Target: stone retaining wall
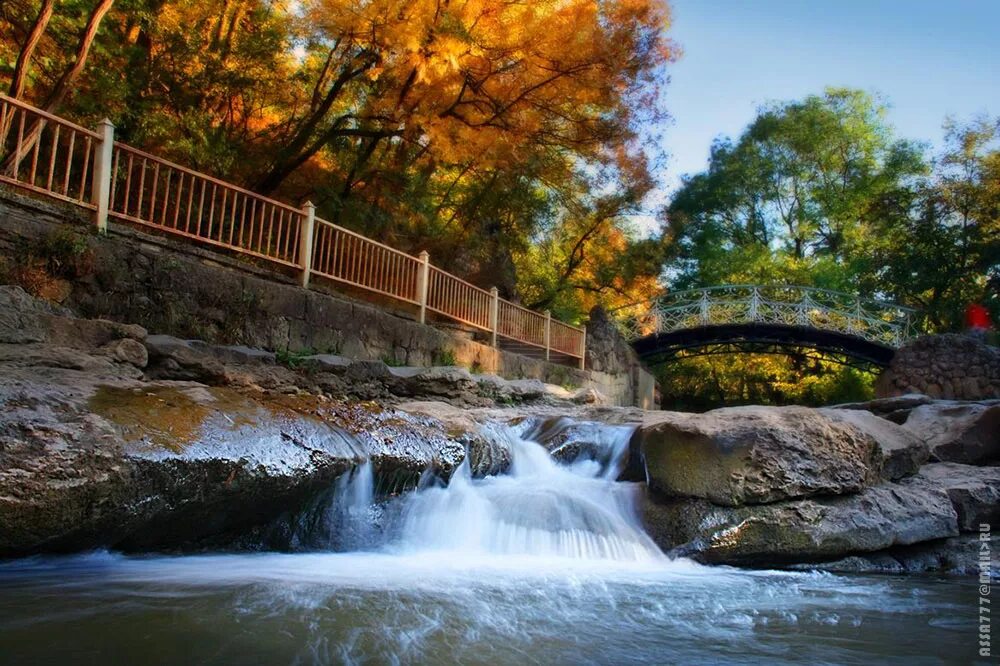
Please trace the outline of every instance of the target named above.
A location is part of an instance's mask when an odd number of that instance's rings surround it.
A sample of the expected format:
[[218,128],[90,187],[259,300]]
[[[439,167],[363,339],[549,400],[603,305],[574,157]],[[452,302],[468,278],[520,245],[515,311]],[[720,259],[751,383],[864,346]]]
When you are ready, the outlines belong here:
[[356,359],[382,360],[391,365],[425,366],[458,364],[480,373],[492,373],[508,379],[531,378],[562,386],[595,388],[617,405],[631,405],[652,401],[637,396],[640,373],[627,358],[604,353],[593,373],[496,349],[475,339],[475,334],[454,326],[431,327],[412,321],[406,312],[384,309],[331,293],[301,289],[292,274],[285,276],[221,254],[112,223],[108,236],[87,235],[86,218],[75,210],[0,191],[0,260],[13,265],[26,245],[48,237],[67,222],[84,234],[92,254],[92,269],[85,275],[66,282],[62,302],[83,316],[139,324],[154,332],[227,344],[238,344],[272,350],[305,351],[335,354]]
[[921,393],[936,398],[964,400],[979,400],[1000,397],[1000,349],[985,344],[965,335],[945,334],[918,338],[899,349],[888,367],[877,382],[876,393],[878,397],[888,397],[910,393]]

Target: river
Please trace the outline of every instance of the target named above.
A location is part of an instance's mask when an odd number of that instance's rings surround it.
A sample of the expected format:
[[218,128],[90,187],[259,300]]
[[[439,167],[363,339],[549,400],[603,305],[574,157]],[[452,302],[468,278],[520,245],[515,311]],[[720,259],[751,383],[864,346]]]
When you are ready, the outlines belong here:
[[103,663],[182,664],[282,663],[432,664],[825,663],[968,663],[975,659],[978,592],[974,581],[926,577],[848,576],[814,572],[749,571],[666,557],[643,532],[636,510],[636,486],[615,481],[629,429],[607,427],[603,454],[560,465],[526,435],[527,427],[494,426],[490,432],[510,445],[513,463],[508,474],[478,479],[463,465],[446,485],[428,478],[419,490],[394,498],[379,498],[370,465],[363,465],[344,477],[318,505],[286,522],[291,552],[218,553],[168,556],[97,552],[70,556],[29,558],[0,564],[0,663]]

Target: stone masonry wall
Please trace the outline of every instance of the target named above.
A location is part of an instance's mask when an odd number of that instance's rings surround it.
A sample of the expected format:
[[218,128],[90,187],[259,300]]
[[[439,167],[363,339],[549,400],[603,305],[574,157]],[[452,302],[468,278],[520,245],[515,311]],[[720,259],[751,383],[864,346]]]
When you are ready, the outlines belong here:
[[1000,398],[1000,349],[991,347],[968,336],[956,334],[919,337],[898,350],[889,366],[878,380],[876,391],[878,397],[887,397],[909,393],[922,393],[935,398],[973,400]]
[[396,312],[314,289],[301,289],[292,273],[287,276],[186,243],[144,233],[113,223],[107,237],[89,233],[86,218],[75,210],[0,191],[0,261],[10,267],[27,246],[68,227],[79,232],[89,245],[93,265],[86,275],[66,281],[62,302],[83,316],[139,324],[151,331],[223,344],[241,344],[264,349],[332,353],[356,359],[382,360],[391,365],[424,366],[458,364],[477,372],[492,373],[508,379],[532,378],[556,385],[595,388],[619,406],[636,404],[634,373],[624,366],[606,363],[592,372],[501,351],[474,339],[473,334],[457,327],[422,325]]

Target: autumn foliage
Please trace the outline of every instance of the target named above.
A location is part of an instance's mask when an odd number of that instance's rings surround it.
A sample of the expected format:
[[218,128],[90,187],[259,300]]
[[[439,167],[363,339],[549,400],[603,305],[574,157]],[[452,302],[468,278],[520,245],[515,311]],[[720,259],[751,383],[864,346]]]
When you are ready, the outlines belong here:
[[[70,0],[54,3],[9,0],[0,6],[0,70],[11,78],[10,91],[32,103],[59,106],[59,112],[88,123],[109,115],[124,141],[294,203],[312,199],[324,217],[410,251],[429,250],[435,262],[486,287],[496,284],[506,296],[577,319],[596,302],[612,306],[656,287],[655,242],[639,241],[626,222],[652,184],[647,163],[650,151],[639,143],[639,124],[657,119],[659,93],[673,49],[665,37],[669,14],[662,0],[538,0],[533,2],[420,0],[227,0],[209,3],[192,0]],[[106,10],[84,48],[97,9]]]

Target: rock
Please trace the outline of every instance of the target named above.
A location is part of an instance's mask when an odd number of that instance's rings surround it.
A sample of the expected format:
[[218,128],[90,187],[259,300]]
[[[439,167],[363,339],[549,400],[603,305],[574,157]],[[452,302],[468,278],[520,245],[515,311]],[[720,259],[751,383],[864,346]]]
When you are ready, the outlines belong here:
[[[980,572],[978,557],[980,544],[978,535],[963,534],[956,537],[911,545],[892,548],[886,551],[869,555],[855,555],[829,562],[793,564],[787,568],[795,570],[818,570],[839,573],[873,573],[884,574],[939,573],[967,576],[978,576]],[[992,580],[997,580],[999,573],[995,572]]]
[[47,327],[43,322],[43,317],[54,315],[69,315],[65,309],[32,297],[20,287],[5,285],[0,287],[0,343],[11,344],[43,342],[47,337]]
[[146,367],[148,362],[148,353],[146,347],[135,339],[125,338],[107,344],[103,348],[110,357],[119,362],[123,363],[127,363],[141,369]]
[[534,400],[540,398],[546,394],[546,384],[536,379],[519,379],[506,381],[510,394],[515,397],[518,401],[525,401]]
[[203,349],[219,360],[224,363],[273,365],[276,361],[276,356],[273,352],[241,345],[210,345],[201,341],[190,341],[191,346],[197,349]]
[[149,335],[145,341],[150,363],[149,375],[154,378],[162,379],[203,381],[214,383],[224,380],[226,376],[224,365],[205,348],[199,348],[188,341],[167,335]]
[[324,371],[339,374],[343,374],[351,364],[353,360],[341,356],[329,354],[310,355],[303,359],[304,363],[312,365]]
[[[633,449],[630,445],[635,426],[625,424],[617,425],[560,416],[532,419],[523,435],[524,439],[539,443],[547,449],[552,457],[565,463],[571,463],[580,460],[590,460],[599,463],[604,471],[614,472],[614,476],[638,462],[634,458],[638,456],[638,445]],[[621,469],[611,471],[608,466],[614,461],[620,462]]]
[[675,554],[693,557],[702,562],[758,566],[769,566],[779,563],[831,560],[852,554],[884,550],[891,547],[956,536],[958,532],[957,518],[948,496],[922,479],[912,478],[899,483],[885,482],[852,496],[790,500],[764,505],[737,507],[720,507],[703,500],[680,499],[646,502],[645,517],[649,533],[663,548],[672,548]]
[[76,319],[68,309],[52,305],[29,295],[20,287],[0,286],[0,343],[12,344],[44,342],[58,346],[75,349],[95,349],[116,340],[128,338],[142,341],[147,333],[142,327],[103,320]]
[[1000,404],[940,402],[919,406],[912,411],[903,426],[925,441],[931,450],[931,460],[972,464],[987,464],[1000,462]]
[[857,492],[878,480],[881,455],[873,438],[857,429],[843,418],[832,418],[818,410],[796,407],[738,407],[715,410],[704,414],[652,413],[642,426],[641,447],[651,488],[667,496],[704,498],[718,505],[735,506],[822,494],[840,494]]
[[357,361],[353,361],[347,369],[346,376],[349,380],[360,383],[373,382],[378,382],[382,383],[392,376],[390,369],[383,361],[362,360]]
[[871,412],[886,419],[898,424],[904,423],[910,412],[916,407],[933,402],[929,396],[917,393],[909,393],[896,396],[876,399],[858,403],[847,403],[833,406],[832,409],[856,410]]
[[876,382],[876,394],[881,398],[907,393],[923,393],[933,398],[964,400],[974,400],[1000,398],[1000,349],[988,345],[967,335],[955,334],[944,334],[920,337],[907,343],[896,352],[889,366]]
[[403,395],[437,396],[451,399],[468,400],[477,388],[477,383],[469,371],[460,367],[432,367],[424,369],[414,368],[390,368],[391,373],[403,380],[401,389],[396,393]]
[[606,406],[610,405],[609,399],[594,388],[582,388],[573,393],[571,397],[572,402],[578,404],[599,405]]
[[855,410],[821,409],[820,413],[834,420],[838,420],[849,424],[857,430],[867,435],[875,442],[880,456],[879,465],[881,479],[897,480],[917,473],[921,466],[928,460],[930,453],[928,446],[910,431],[894,423],[868,412]]
[[1000,526],[1000,467],[979,467],[953,463],[933,463],[924,466],[920,471],[919,476],[947,493],[957,513],[959,526],[964,531],[979,531],[981,523]]

